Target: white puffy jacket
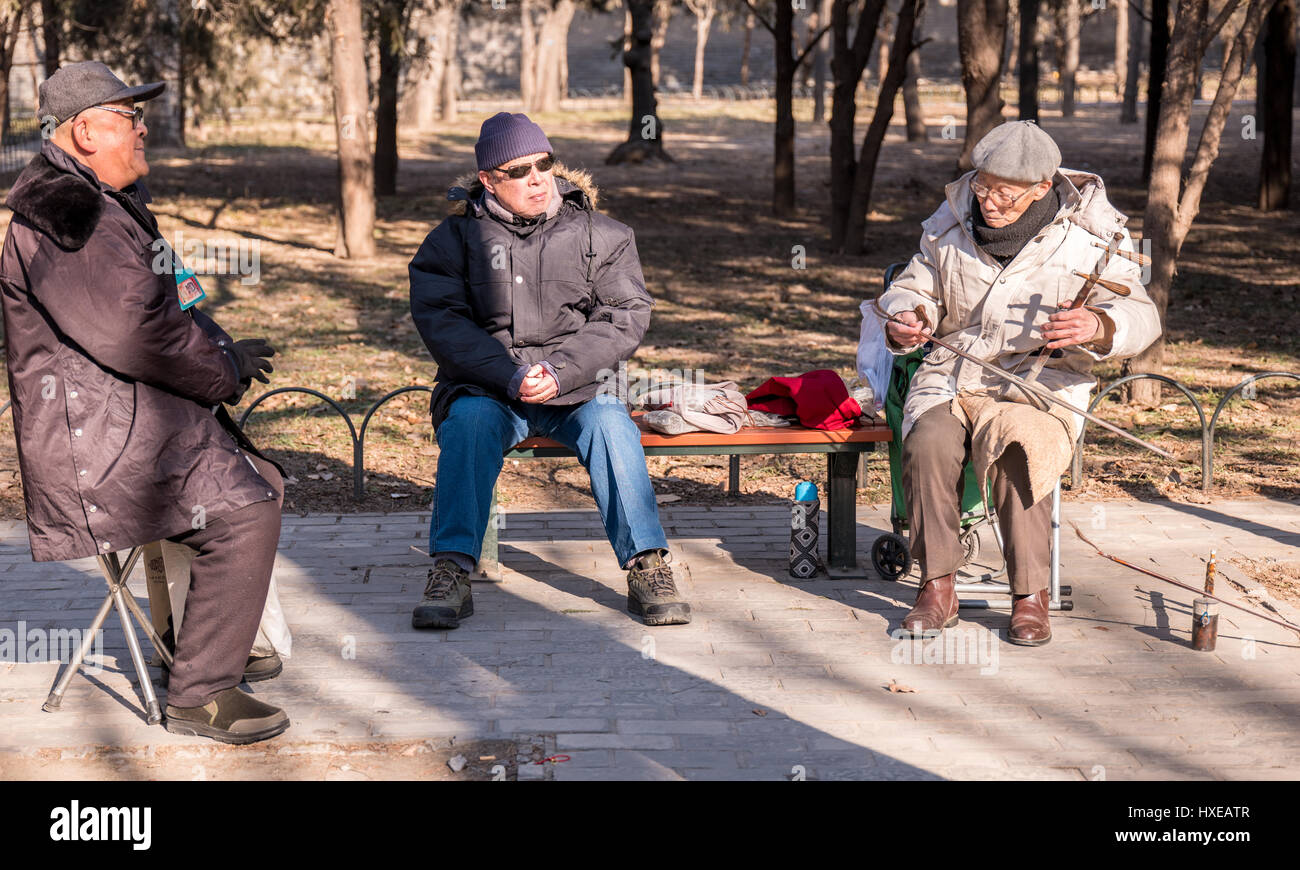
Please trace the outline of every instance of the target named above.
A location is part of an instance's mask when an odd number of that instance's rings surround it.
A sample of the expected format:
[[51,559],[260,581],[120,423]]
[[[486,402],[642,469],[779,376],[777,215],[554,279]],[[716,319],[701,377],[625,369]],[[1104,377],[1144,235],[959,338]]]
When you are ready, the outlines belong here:
[[[1124,226],[1128,219],[1108,202],[1101,178],[1090,173],[1061,168],[1054,179],[1061,182],[1063,204],[1057,214],[1005,267],[978,247],[972,233],[970,183],[976,172],[970,172],[945,187],[946,200],[923,224],[919,251],[878,300],[882,309],[891,315],[922,307],[938,338],[1023,376],[1034,362],[1025,355],[1045,343],[1040,331],[1061,302],[1071,302],[1086,280],[1073,272],[1088,274],[1104,253],[1102,248],[1116,232],[1121,234],[1120,250],[1134,251],[1133,242]],[[1098,285],[1091,293],[1086,307],[1099,314],[1109,334],[1088,345],[1067,347],[1061,358],[1049,359],[1037,379],[1040,384],[1083,411],[1095,382],[1091,369],[1095,360],[1136,356],[1160,335],[1158,312],[1141,283],[1141,268],[1118,254],[1111,258],[1100,277],[1129,287],[1132,294],[1124,298]],[[1022,392],[992,373],[937,347],[914,375],[904,409],[904,437],[921,413],[963,392],[1024,401]],[[1074,416],[1076,437],[1081,418]],[[896,354],[907,351],[890,346]]]

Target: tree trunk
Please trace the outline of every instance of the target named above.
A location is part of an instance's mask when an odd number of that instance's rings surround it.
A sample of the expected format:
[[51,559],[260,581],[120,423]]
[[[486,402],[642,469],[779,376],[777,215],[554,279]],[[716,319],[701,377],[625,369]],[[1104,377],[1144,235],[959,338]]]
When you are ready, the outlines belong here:
[[1277,0],[1268,16],[1264,40],[1265,58],[1263,74],[1258,80],[1263,83],[1264,109],[1260,119],[1263,137],[1258,199],[1258,207],[1263,211],[1288,210],[1291,181],[1292,123],[1296,58],[1296,0]]
[[637,163],[654,159],[671,160],[663,148],[663,126],[657,115],[657,102],[651,69],[651,42],[653,35],[653,12],[655,0],[626,0],[632,19],[632,27],[629,45],[624,52],[624,63],[632,77],[632,110],[628,140],[616,147],[606,159],[606,164]]
[[967,115],[966,133],[961,154],[958,161],[958,169],[963,173],[973,168],[969,153],[983,136],[1003,121],[1002,110],[1004,104],[999,89],[1005,59],[1007,0],[958,0],[958,43],[962,69],[962,80],[966,95]]
[[11,116],[10,75],[15,56],[25,4],[21,4],[15,9],[7,10],[6,16],[0,19],[0,142],[7,140],[10,133]]
[[[177,145],[182,148],[186,147],[186,110],[188,102],[188,72],[185,43],[183,35],[177,39],[176,50],[176,62],[175,139]],[[180,15],[183,28],[186,14],[182,11]]]
[[445,6],[448,11],[445,15],[445,26],[438,31],[443,47],[442,69],[439,79],[438,103],[440,120],[447,123],[455,123],[458,119],[458,103],[461,81],[461,68],[458,54],[461,11],[464,0],[447,0]]
[[1040,7],[1040,0],[1020,0],[1020,20],[1018,57],[1019,73],[1019,120],[1028,120],[1037,123],[1039,116],[1039,57],[1038,26]]
[[[829,46],[829,33],[824,33],[818,41],[812,56],[812,65],[814,96],[813,123],[825,123],[825,92],[827,69],[827,50]],[[823,26],[830,21],[832,4],[833,0],[821,0],[817,18],[819,26]]]
[[845,233],[847,252],[857,254],[864,253],[866,220],[880,149],[893,115],[895,100],[906,75],[907,57],[912,50],[914,25],[919,12],[918,7],[925,0],[902,0],[885,75],[881,78],[878,96],[872,119],[862,145],[854,176],[848,216],[849,223]]
[[1128,0],[1115,0],[1116,15],[1114,48],[1115,95],[1120,99],[1124,93],[1127,70],[1129,14]]
[[890,37],[893,24],[894,14],[887,3],[882,11],[881,20],[878,25],[875,45],[876,61],[876,71],[877,93],[883,84],[889,65]]
[[520,85],[521,99],[526,109],[531,111],[536,99],[537,46],[537,37],[534,19],[534,11],[541,0],[522,0],[520,7]]
[[774,33],[775,55],[775,94],[776,116],[774,131],[773,196],[772,206],[774,214],[779,217],[792,217],[795,213],[795,124],[792,105],[795,64],[793,37],[793,0],[778,0],[775,4]]
[[1065,118],[1074,117],[1076,108],[1076,87],[1080,48],[1080,17],[1079,0],[1058,0],[1062,5],[1062,26],[1063,57],[1061,66],[1062,114]]
[[444,16],[444,6],[437,6],[431,12],[419,7],[411,25],[417,35],[416,40],[415,56],[407,68],[407,77],[400,109],[400,117],[407,123],[414,123],[416,130],[423,131],[431,129],[438,114],[441,91],[442,49],[439,24]]
[[[1137,107],[1140,84],[1141,63],[1143,58],[1144,38],[1144,19],[1138,12],[1142,7],[1142,0],[1135,0],[1135,8],[1130,10],[1128,32],[1127,66],[1120,119],[1120,123],[1138,123]],[[1126,6],[1130,0],[1121,0]]]
[[1163,93],[1170,39],[1168,18],[1169,0],[1152,0],[1152,10],[1149,60],[1146,123],[1146,134],[1143,159],[1143,183],[1150,181],[1153,155]]
[[555,0],[550,8],[545,11],[538,37],[535,86],[532,103],[527,105],[529,111],[555,112],[560,108],[560,101],[566,95],[562,92],[563,66],[563,57],[567,52],[567,34],[576,10],[574,0]]
[[[632,47],[632,16],[627,0],[623,0],[625,13],[624,20],[623,45],[624,54]],[[632,73],[630,69],[624,64],[623,71],[623,102],[628,107],[632,106],[633,98]]]
[[749,84],[750,70],[749,64],[752,36],[756,22],[756,18],[752,12],[747,12],[745,17],[744,34],[742,46],[740,74],[740,85],[745,86]]
[[921,73],[919,47],[909,53],[906,64],[906,77],[902,85],[908,142],[921,142],[928,141],[928,131],[925,123],[923,107],[919,97],[918,83]]
[[367,258],[374,255],[375,202],[367,116],[368,102],[368,86],[361,18],[360,0],[331,0],[327,13],[327,27],[331,41],[332,82],[339,158],[340,214],[339,233],[334,254],[346,258]]
[[376,195],[395,195],[398,167],[397,139],[398,107],[398,82],[401,70],[401,54],[404,37],[402,23],[404,0],[390,0],[381,4],[377,9],[376,42],[379,70],[376,93],[374,175]]
[[[1265,12],[1274,0],[1250,0],[1242,27],[1235,36],[1211,106],[1203,123],[1193,161],[1184,181],[1183,170],[1189,135],[1196,74],[1202,60],[1201,39],[1207,16],[1208,0],[1178,0],[1178,11],[1169,48],[1167,76],[1158,122],[1143,228],[1144,238],[1150,242],[1152,262],[1148,293],[1158,309],[1163,330],[1178,255],[1196,214],[1210,169],[1217,156],[1221,137],[1239,84]],[[1165,342],[1163,334],[1151,347],[1125,364],[1124,374],[1161,373]],[[1144,379],[1132,383],[1129,395],[1131,400],[1150,407],[1160,401],[1160,382]]]
[[716,13],[716,0],[700,0],[700,2],[692,2],[688,4],[696,18],[696,43],[694,63],[692,97],[697,100],[702,99],[703,93],[704,61],[706,48],[712,21]]
[[651,45],[651,63],[653,82],[657,90],[661,85],[660,62],[661,51],[666,41],[667,33],[673,10],[673,0],[655,0],[654,7],[654,16],[653,33]]
[[831,12],[832,58],[832,109],[830,123],[831,200],[830,221],[830,247],[835,252],[844,252],[856,163],[854,132],[856,113],[856,92],[869,58],[884,2],[880,0],[865,0],[858,9],[858,16],[851,43],[849,39],[851,0],[833,0]]
[[49,79],[59,67],[62,43],[63,10],[58,0],[41,0],[42,20],[42,35],[44,46],[44,77]]

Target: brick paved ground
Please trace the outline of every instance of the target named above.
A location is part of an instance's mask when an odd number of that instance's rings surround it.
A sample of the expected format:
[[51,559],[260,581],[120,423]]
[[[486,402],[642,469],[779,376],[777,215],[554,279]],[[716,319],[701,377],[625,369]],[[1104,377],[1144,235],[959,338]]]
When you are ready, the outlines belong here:
[[[426,753],[514,741],[520,779],[933,779],[1296,778],[1300,773],[1300,655],[1295,634],[1248,615],[1224,610],[1215,654],[1189,649],[1191,595],[1092,555],[1068,527],[1075,520],[1102,548],[1196,583],[1212,545],[1228,578],[1244,577],[1227,562],[1236,557],[1295,559],[1300,538],[1300,505],[1271,500],[1194,505],[1115,502],[1065,505],[1063,577],[1074,589],[1075,610],[1054,615],[1054,641],[1036,650],[1005,644],[1006,613],[968,611],[944,644],[899,644],[890,638],[914,593],[914,584],[874,579],[792,581],[784,574],[788,513],[782,506],[664,509],[679,578],[696,611],[691,626],[647,629],[625,613],[625,585],[592,512],[509,513],[503,539],[504,582],[475,584],[476,614],[455,632],[415,632],[408,623],[423,586],[426,514],[286,517],[278,566],[282,602],[294,629],[294,651],[281,678],[255,686],[256,693],[289,709],[294,725],[284,736],[243,750],[171,735],[144,722],[116,618],[105,633],[103,670],[74,680],[60,714],[40,711],[57,669],[52,663],[0,664],[0,776],[368,778],[428,775]],[[85,628],[101,598],[103,585],[91,562],[33,564],[22,524],[0,525],[0,630]],[[860,552],[888,525],[887,508],[859,508]],[[537,765],[528,760],[559,753],[569,761]],[[144,581],[138,576],[131,588],[144,605]],[[890,693],[891,680],[917,691]]]

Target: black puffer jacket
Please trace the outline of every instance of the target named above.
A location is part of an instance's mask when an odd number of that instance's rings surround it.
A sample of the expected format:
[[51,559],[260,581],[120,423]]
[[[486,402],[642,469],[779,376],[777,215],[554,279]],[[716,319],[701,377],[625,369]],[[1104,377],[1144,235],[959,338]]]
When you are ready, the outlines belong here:
[[484,190],[477,181],[452,188],[448,195],[458,210],[429,233],[409,267],[413,321],[439,367],[431,408],[435,428],[443,421],[452,401],[462,395],[489,395],[504,399],[509,383],[520,367],[547,360],[555,368],[560,394],[546,404],[573,405],[592,399],[620,361],[631,358],[648,327],[653,302],[645,287],[632,229],[596,211],[596,193],[585,173],[556,166],[555,173],[562,204],[554,219],[515,225],[494,217],[484,205]]
[[48,141],[15,182],[5,203],[15,211],[0,257],[0,285],[7,336],[6,358],[32,553],[37,561],[75,559],[170,537],[249,504],[274,498],[274,492],[242,453],[253,449],[218,403],[236,393],[239,383],[235,365],[220,345],[231,337],[195,308],[181,311],[173,274],[153,271],[157,228],[139,185],[118,191],[98,181],[93,172]]

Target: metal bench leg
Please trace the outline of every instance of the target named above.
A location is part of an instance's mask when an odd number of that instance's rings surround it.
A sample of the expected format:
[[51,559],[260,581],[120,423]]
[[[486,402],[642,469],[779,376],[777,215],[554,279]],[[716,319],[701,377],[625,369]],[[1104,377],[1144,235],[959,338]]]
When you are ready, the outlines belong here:
[[830,577],[856,576],[860,574],[856,556],[856,486],[859,457],[856,452],[827,453],[828,480],[827,555],[827,572]]
[[488,523],[484,535],[480,556],[477,567],[477,574],[479,578],[491,581],[502,581],[502,576],[499,555],[499,544],[498,529],[499,525],[498,502],[498,490],[494,484],[492,500],[489,511]]

